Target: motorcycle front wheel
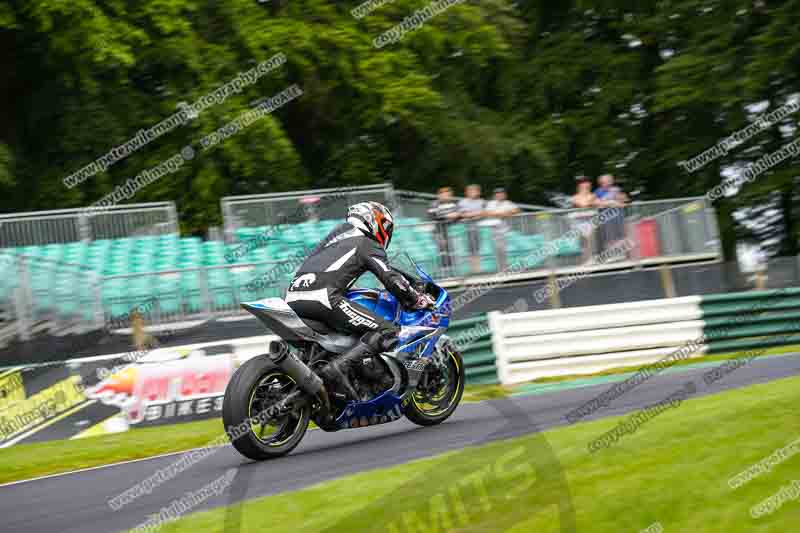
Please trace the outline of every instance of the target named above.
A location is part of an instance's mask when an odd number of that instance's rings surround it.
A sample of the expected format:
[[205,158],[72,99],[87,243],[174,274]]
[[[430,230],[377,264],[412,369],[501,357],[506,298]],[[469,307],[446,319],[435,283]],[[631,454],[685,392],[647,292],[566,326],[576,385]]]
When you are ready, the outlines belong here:
[[298,390],[295,381],[272,363],[266,355],[259,355],[247,361],[235,372],[226,389],[223,405],[223,421],[226,433],[235,449],[244,456],[254,460],[264,460],[278,457],[288,454],[299,444],[305,434],[309,424],[311,407],[307,404],[287,411],[278,411],[274,408],[282,399]]
[[449,344],[442,348],[444,352],[444,360],[442,365],[429,364],[421,381],[426,383],[424,387],[419,387],[410,397],[405,410],[406,417],[414,423],[423,426],[430,426],[439,424],[449,418],[458,406],[463,393],[465,381],[465,373],[462,355]]

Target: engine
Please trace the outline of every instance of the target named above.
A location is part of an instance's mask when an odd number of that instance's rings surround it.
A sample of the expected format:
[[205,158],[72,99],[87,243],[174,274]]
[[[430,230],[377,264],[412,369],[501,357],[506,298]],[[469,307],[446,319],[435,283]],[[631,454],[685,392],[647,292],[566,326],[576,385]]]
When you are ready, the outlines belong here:
[[390,370],[385,362],[378,356],[373,356],[363,359],[361,365],[355,365],[350,378],[352,383],[362,400],[366,400],[374,398],[389,389],[395,384]]

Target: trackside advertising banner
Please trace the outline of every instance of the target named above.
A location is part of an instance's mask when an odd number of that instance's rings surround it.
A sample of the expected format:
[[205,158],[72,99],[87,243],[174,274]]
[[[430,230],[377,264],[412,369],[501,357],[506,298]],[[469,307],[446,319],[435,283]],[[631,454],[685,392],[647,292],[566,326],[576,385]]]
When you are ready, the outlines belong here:
[[221,416],[223,397],[228,382],[235,371],[245,360],[265,352],[270,335],[232,340],[73,360],[65,362],[0,369],[0,447],[58,439],[81,438],[137,428],[205,419]]

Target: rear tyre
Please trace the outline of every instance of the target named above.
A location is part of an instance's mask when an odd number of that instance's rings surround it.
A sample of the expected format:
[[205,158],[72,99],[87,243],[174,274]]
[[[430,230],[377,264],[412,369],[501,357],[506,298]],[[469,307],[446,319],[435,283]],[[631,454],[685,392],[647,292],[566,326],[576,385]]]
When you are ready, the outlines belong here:
[[297,383],[272,363],[266,355],[260,355],[249,360],[236,371],[226,389],[223,406],[223,419],[225,430],[234,447],[244,456],[254,460],[264,460],[279,457],[289,453],[297,446],[304,436],[309,424],[311,406],[307,405],[282,413],[273,414],[269,411],[287,395],[297,390]]
[[465,378],[463,359],[453,346],[448,344],[443,347],[444,356],[444,364],[440,366],[429,364],[426,370],[429,386],[424,390],[417,390],[410,396],[405,411],[406,417],[414,423],[423,426],[430,426],[439,424],[449,418],[458,406],[464,390]]

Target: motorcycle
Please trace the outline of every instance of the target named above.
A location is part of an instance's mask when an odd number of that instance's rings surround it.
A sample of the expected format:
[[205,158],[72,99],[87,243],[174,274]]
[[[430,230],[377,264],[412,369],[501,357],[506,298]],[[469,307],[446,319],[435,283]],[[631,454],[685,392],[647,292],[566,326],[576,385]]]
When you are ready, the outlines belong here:
[[431,310],[404,310],[388,291],[361,288],[348,291],[346,298],[371,310],[400,327],[399,341],[394,351],[366,357],[347,368],[350,387],[326,377],[322,370],[336,356],[347,351],[359,341],[359,337],[331,331],[324,323],[300,318],[281,297],[241,303],[242,307],[256,317],[270,330],[283,340],[270,342],[268,353],[251,358],[234,373],[226,389],[223,406],[223,420],[226,432],[233,445],[242,455],[257,461],[288,455],[300,442],[312,421],[322,430],[331,432],[393,422],[404,417],[421,427],[440,424],[452,415],[461,400],[466,379],[462,357],[445,333],[449,325],[451,305],[449,294],[409,257],[417,276],[398,270],[412,285],[428,294],[436,302]]

